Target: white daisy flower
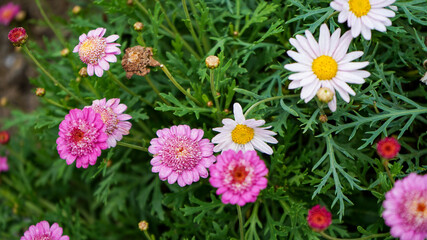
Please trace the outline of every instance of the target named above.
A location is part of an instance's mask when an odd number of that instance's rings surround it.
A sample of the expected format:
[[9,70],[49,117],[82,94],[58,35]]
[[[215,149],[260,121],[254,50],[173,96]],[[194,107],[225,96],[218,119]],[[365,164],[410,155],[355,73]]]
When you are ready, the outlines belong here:
[[347,83],[362,84],[366,81],[363,79],[369,77],[370,73],[361,69],[367,66],[370,62],[350,62],[364,55],[362,51],[356,51],[347,53],[348,48],[352,39],[350,31],[348,31],[340,37],[341,30],[337,29],[331,36],[329,30],[326,24],[322,24],[320,29],[319,42],[315,40],[311,32],[305,31],[305,37],[300,35],[296,35],[296,39],[292,38],[288,41],[296,48],[297,52],[290,50],[286,53],[298,63],[285,64],[285,69],[298,73],[291,74],[288,79],[293,81],[289,85],[288,89],[294,89],[302,87],[301,94],[301,99],[304,99],[307,104],[316,94],[320,87],[325,87],[331,89],[334,93],[334,98],[327,104],[333,113],[336,109],[336,96],[335,91],[337,91],[343,100],[348,103],[350,100],[349,94],[354,96],[355,92],[351,89]]
[[[339,11],[338,22],[342,23],[347,21],[348,27],[351,27],[351,33],[354,38],[358,36],[362,33],[363,37],[367,40],[371,40],[371,29],[375,29],[381,32],[386,32],[386,26],[391,26],[392,23],[389,18],[394,17],[396,13],[391,10],[397,11],[397,8],[394,6],[389,6],[395,2],[395,0],[335,0],[330,3],[330,5],[333,9]],[[384,7],[388,7],[393,10],[385,9]]]
[[217,144],[214,148],[214,152],[224,151],[231,149],[237,152],[241,150],[244,152],[250,150],[254,150],[254,148],[264,153],[271,155],[273,152],[272,148],[265,143],[265,142],[275,144],[279,142],[273,137],[276,133],[267,129],[271,128],[271,126],[267,127],[259,127],[265,124],[265,120],[260,120],[250,119],[246,120],[243,114],[242,108],[239,103],[234,103],[233,110],[235,120],[227,118],[222,120],[224,127],[215,128],[212,130],[219,132],[212,140],[212,143]]

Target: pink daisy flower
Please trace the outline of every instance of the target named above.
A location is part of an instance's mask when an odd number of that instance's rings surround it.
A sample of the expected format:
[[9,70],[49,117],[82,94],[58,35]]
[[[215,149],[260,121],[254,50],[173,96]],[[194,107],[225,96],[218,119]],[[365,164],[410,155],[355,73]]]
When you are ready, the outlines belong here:
[[16,27],[18,28],[13,28],[8,34],[8,38],[9,40],[14,46],[19,47],[26,43],[28,36],[25,29],[21,27]]
[[308,211],[307,221],[309,226],[314,230],[312,231],[320,232],[326,230],[332,222],[332,215],[325,207],[318,205],[316,205]]
[[63,235],[63,230],[57,223],[53,223],[51,227],[47,221],[41,221],[35,225],[31,225],[21,238],[20,240],[69,240],[69,238],[67,235]]
[[212,186],[218,188],[216,192],[217,196],[223,194],[221,199],[224,204],[237,204],[242,206],[249,202],[255,202],[261,190],[267,188],[267,179],[264,177],[267,175],[268,171],[264,162],[260,159],[255,151],[251,150],[244,152],[240,151],[236,152],[233,150],[227,150],[217,157],[217,163],[210,167],[211,176],[209,180]]
[[386,224],[391,227],[391,235],[402,240],[422,240],[427,239],[427,175],[422,176],[412,173],[401,180],[396,181],[394,187],[385,195],[386,199],[383,203],[384,211],[382,214]]
[[120,37],[117,35],[112,35],[106,38],[103,37],[106,31],[106,28],[96,28],[98,29],[89,31],[87,35],[83,33],[79,38],[79,44],[74,48],[73,52],[78,52],[80,57],[81,61],[87,64],[87,72],[89,76],[93,76],[95,71],[96,76],[100,77],[103,75],[103,71],[109,70],[109,62],[116,62],[117,60],[116,55],[120,54],[121,50],[116,47],[121,45],[117,43],[112,43]]
[[7,157],[4,157],[0,156],[0,172],[5,172],[9,170],[9,167],[7,161]]
[[208,172],[206,168],[210,167],[215,160],[215,156],[213,154],[213,144],[207,139],[202,139],[204,131],[200,129],[192,129],[187,125],[181,125],[159,130],[156,133],[158,137],[151,140],[149,149],[147,150],[155,156],[151,161],[152,172],[159,173],[159,177],[164,182],[167,178],[169,185],[178,182],[179,186],[183,187],[198,181],[200,177],[204,178],[208,178]]
[[105,125],[102,120],[100,114],[95,112],[92,108],[84,108],[83,110],[77,109],[73,109],[66,115],[64,120],[59,124],[59,138],[56,140],[58,152],[61,158],[66,160],[67,164],[69,165],[76,161],[76,167],[79,168],[81,167],[86,168],[90,165],[94,165],[96,163],[97,157],[101,155],[101,150],[108,148],[107,141],[108,136],[105,132]]
[[8,3],[0,7],[0,24],[5,25],[5,26],[9,25],[13,18],[17,15],[20,10],[20,6],[18,5],[16,5],[11,2]]
[[116,98],[110,99],[107,102],[105,98],[100,100],[94,100],[91,107],[96,113],[101,113],[101,118],[106,126],[105,132],[109,138],[107,140],[108,148],[116,146],[116,141],[120,141],[124,135],[128,135],[129,131],[132,126],[131,122],[125,121],[132,118],[132,116],[123,113],[128,107],[124,104],[120,104],[120,99]]
[[395,138],[391,137],[387,137],[385,138],[380,140],[377,145],[377,151],[379,155],[383,158],[387,159],[391,159],[395,157],[396,157],[400,150],[401,146],[397,140]]

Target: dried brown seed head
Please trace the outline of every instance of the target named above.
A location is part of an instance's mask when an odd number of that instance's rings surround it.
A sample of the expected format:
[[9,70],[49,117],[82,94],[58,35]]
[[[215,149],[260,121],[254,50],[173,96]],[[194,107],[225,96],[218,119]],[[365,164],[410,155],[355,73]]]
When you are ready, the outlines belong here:
[[152,48],[148,47],[136,46],[134,47],[128,48],[125,50],[125,54],[122,60],[122,66],[126,72],[126,76],[129,80],[134,74],[141,76],[144,76],[150,72],[150,69],[147,67],[153,67],[160,66],[160,63],[153,58]]

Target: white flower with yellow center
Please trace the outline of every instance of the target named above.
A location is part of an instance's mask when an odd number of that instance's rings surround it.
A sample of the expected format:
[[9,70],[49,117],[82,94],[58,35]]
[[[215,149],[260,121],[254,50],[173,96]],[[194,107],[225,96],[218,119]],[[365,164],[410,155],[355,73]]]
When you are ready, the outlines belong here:
[[[362,51],[356,51],[347,53],[348,48],[352,39],[350,31],[348,31],[340,37],[341,30],[337,29],[331,36],[327,24],[323,24],[320,28],[319,43],[315,40],[311,32],[307,30],[305,32],[306,37],[300,35],[296,35],[296,39],[292,38],[288,41],[296,48],[297,52],[290,50],[286,53],[298,63],[285,64],[285,69],[298,73],[291,74],[288,79],[292,81],[287,88],[294,89],[302,87],[301,94],[301,98],[307,103],[315,96],[320,87],[325,87],[331,89],[335,94],[335,90],[347,104],[350,100],[349,94],[354,96],[356,92],[346,83],[361,84],[365,82],[364,78],[370,77],[370,73],[361,69],[367,66],[370,62],[350,62],[364,55]],[[336,109],[336,93],[328,104],[329,108],[334,112]]]
[[276,133],[267,129],[271,128],[271,126],[267,127],[259,127],[265,124],[265,120],[260,120],[250,119],[246,120],[243,114],[242,108],[239,103],[234,103],[233,110],[235,120],[227,118],[222,120],[224,127],[215,128],[212,130],[219,132],[212,140],[212,143],[217,144],[214,148],[214,152],[224,151],[231,149],[237,152],[240,150],[245,151],[256,149],[264,153],[271,155],[273,152],[272,148],[265,143],[269,143],[276,144],[278,141],[273,137]]
[[398,9],[394,6],[389,6],[395,2],[395,0],[335,0],[330,3],[330,5],[333,9],[339,11],[338,22],[342,23],[347,21],[348,27],[351,27],[351,33],[354,38],[358,36],[362,33],[363,37],[367,40],[371,40],[371,30],[375,29],[381,32],[386,32],[386,26],[391,26],[391,22],[389,18],[394,17],[396,13],[391,10],[384,8],[387,7],[396,11]]

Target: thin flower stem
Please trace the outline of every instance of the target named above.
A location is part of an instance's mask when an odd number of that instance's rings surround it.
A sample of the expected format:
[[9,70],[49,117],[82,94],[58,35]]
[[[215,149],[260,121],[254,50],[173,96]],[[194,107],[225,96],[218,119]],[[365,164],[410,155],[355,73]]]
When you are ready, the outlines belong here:
[[83,78],[84,80],[84,82],[88,87],[91,92],[94,93],[97,98],[97,99],[101,97],[100,96],[98,92],[96,90],[92,84],[88,79],[89,78]]
[[235,30],[237,32],[239,32],[240,22],[240,0],[236,0],[236,15]]
[[146,147],[142,147],[137,145],[132,144],[123,142],[117,142],[117,146],[118,145],[126,147],[133,149],[139,150],[141,151],[148,152],[148,149]]
[[153,90],[158,96],[165,104],[170,105],[170,103],[160,95],[160,93],[156,86],[152,83],[151,79],[148,74],[147,76],[146,74],[145,78],[147,82],[151,87]]
[[388,177],[393,184],[395,183],[395,181],[392,176],[392,175],[388,166],[388,162],[389,164],[388,160],[384,159],[383,161],[383,165],[386,171]]
[[205,52],[207,52],[211,49],[210,42],[209,42],[207,37],[206,36],[204,29],[201,29],[201,26],[200,21],[196,20],[200,17],[199,16],[193,0],[189,0],[191,10],[195,17],[194,17],[197,24],[197,29],[199,34],[200,40],[201,38],[203,48]]
[[204,55],[203,50],[200,43],[199,39],[196,35],[196,34],[192,25],[192,23],[188,10],[186,3],[186,0],[182,0],[183,7],[186,18],[186,22],[187,20],[188,24],[186,24],[192,36],[198,50],[200,55],[202,56]]
[[253,109],[259,105],[265,102],[271,101],[279,99],[283,99],[297,97],[300,95],[298,94],[294,94],[290,95],[276,96],[268,98],[261,100],[258,102],[254,104],[245,112],[244,116],[247,117],[248,113]]
[[42,98],[49,103],[58,107],[63,108],[69,110],[73,108],[69,107],[68,107],[61,104],[51,99],[44,97]]
[[113,81],[120,87],[125,91],[135,97],[138,97],[140,100],[141,101],[147,104],[152,107],[155,107],[152,104],[145,99],[134,92],[130,89],[125,86],[116,76],[109,71],[108,72],[108,73]]
[[244,240],[244,235],[243,220],[241,208],[239,205],[236,205],[237,207],[238,216],[239,220],[239,226],[240,236],[240,240]]
[[48,26],[54,33],[64,47],[68,47],[68,45],[64,38],[62,34],[58,32],[58,28],[55,28],[45,13],[40,3],[40,0],[35,0],[35,1],[40,12],[45,21]]
[[177,82],[168,70],[166,66],[162,64],[161,63],[160,67],[172,83],[185,95],[194,102],[200,106],[201,106],[201,103],[189,93]]
[[386,233],[374,234],[369,236],[357,238],[336,238],[329,235],[322,231],[320,234],[327,239],[332,240],[365,240],[373,238],[382,237],[386,237],[390,236],[390,233]]
[[214,70],[212,69],[210,69],[210,82],[212,95],[215,103],[215,105],[217,109],[217,113],[218,115],[221,111],[218,99],[217,92],[215,88],[214,75]]
[[40,63],[32,54],[26,45],[23,45],[22,48],[24,51],[34,62],[42,71],[42,72],[46,74],[50,80],[54,83],[54,85],[59,87],[73,98],[78,101],[84,105],[87,105],[87,103],[82,99],[77,96],[66,88],[51,75]]
[[152,239],[147,230],[145,230],[143,231],[145,235],[148,240],[152,240]]

